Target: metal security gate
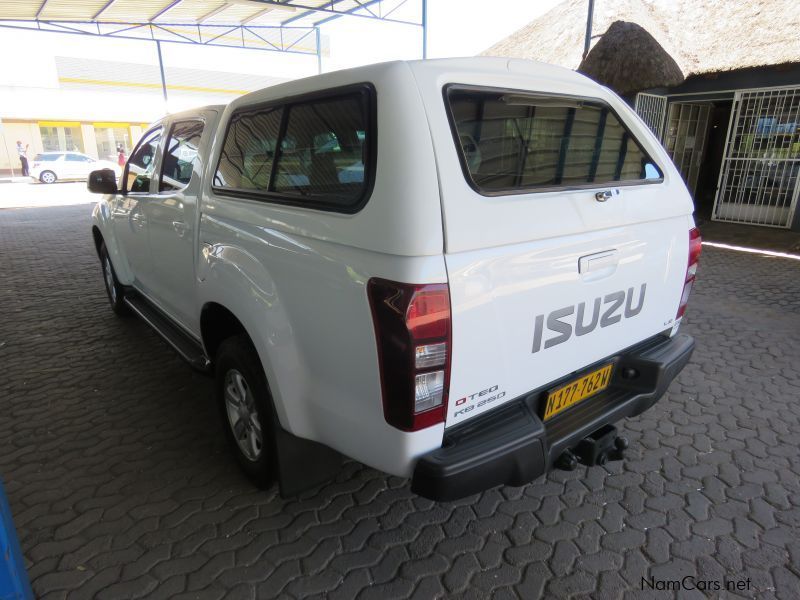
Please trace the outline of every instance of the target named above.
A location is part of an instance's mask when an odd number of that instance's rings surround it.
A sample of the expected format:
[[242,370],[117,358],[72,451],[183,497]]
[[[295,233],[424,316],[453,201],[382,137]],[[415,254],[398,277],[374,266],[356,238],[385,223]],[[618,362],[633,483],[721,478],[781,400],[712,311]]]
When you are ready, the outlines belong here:
[[664,143],[665,148],[680,172],[689,190],[694,198],[701,165],[703,159],[708,130],[708,122],[711,105],[707,103],[693,103],[675,102],[670,104]]
[[665,96],[643,93],[638,93],[635,102],[635,110],[638,114],[660,141],[663,139],[663,127],[667,101]]
[[788,88],[758,89],[736,91],[728,135],[712,218],[715,220],[787,228],[791,226],[800,191],[798,176],[800,169],[800,87]]

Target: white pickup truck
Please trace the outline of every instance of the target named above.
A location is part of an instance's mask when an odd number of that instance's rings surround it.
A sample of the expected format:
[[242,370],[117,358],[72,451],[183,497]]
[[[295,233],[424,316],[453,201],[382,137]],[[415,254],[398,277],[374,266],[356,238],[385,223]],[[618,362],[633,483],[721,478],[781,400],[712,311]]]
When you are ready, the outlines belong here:
[[627,444],[612,424],[653,406],[689,359],[695,342],[677,331],[694,281],[700,249],[690,196],[666,153],[633,111],[612,92],[569,70],[521,60],[478,58],[380,64],[292,81],[245,95],[227,104],[167,116],[145,132],[118,182],[111,171],[93,171],[88,189],[104,195],[94,210],[92,231],[113,310],[139,314],[196,368],[215,375],[217,396],[233,451],[245,471],[262,487],[277,479],[284,495],[323,482],[344,455],[391,474],[409,478],[416,493],[440,501],[462,497],[499,485],[523,485],[551,469],[600,464],[619,457]]

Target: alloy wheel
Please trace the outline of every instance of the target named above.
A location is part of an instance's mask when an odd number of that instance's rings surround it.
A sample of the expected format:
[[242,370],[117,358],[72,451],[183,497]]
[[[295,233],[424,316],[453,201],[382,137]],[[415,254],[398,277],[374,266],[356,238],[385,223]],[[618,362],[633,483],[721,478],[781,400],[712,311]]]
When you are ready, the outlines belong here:
[[241,451],[248,460],[255,462],[259,460],[263,447],[263,436],[260,422],[253,395],[243,375],[237,369],[231,369],[225,374],[224,389],[225,407],[232,433]]
[[107,256],[103,262],[103,268],[105,284],[112,302],[112,303],[116,303],[117,298],[117,294],[112,267],[109,259]]

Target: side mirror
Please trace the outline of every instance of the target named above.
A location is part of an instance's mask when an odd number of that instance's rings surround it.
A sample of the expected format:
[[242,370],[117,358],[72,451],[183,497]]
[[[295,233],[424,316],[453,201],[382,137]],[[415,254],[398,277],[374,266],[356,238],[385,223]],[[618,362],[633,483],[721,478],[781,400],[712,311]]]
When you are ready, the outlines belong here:
[[90,172],[87,182],[87,188],[91,193],[106,194],[114,194],[118,192],[116,176],[113,170],[109,169],[101,169]]

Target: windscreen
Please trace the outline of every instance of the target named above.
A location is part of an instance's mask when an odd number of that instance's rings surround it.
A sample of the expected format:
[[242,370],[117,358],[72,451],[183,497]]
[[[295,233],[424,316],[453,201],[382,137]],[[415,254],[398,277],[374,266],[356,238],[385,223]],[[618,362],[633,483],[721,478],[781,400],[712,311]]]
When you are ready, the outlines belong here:
[[561,187],[566,188],[599,184],[659,181],[663,175],[656,163],[651,159],[609,106],[599,101],[501,91],[451,88],[447,93],[451,122],[457,140],[464,170],[474,187],[483,192],[528,191]]

